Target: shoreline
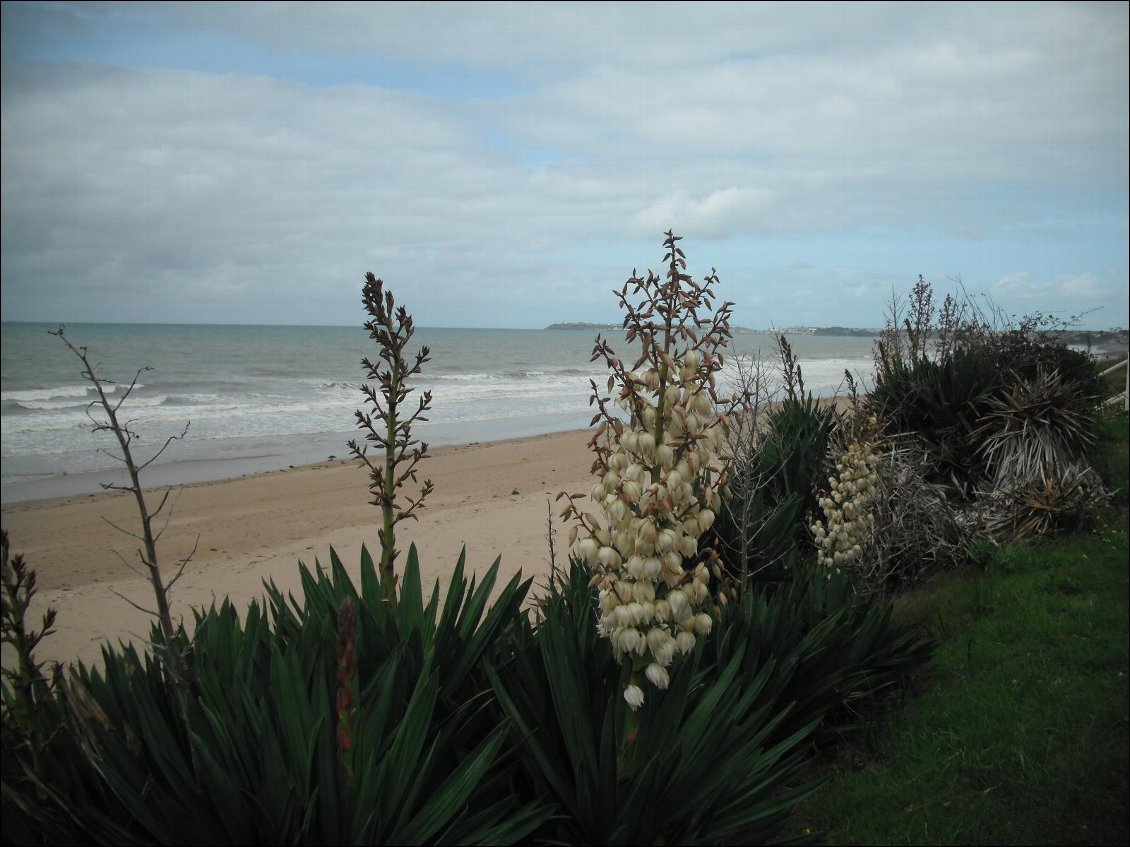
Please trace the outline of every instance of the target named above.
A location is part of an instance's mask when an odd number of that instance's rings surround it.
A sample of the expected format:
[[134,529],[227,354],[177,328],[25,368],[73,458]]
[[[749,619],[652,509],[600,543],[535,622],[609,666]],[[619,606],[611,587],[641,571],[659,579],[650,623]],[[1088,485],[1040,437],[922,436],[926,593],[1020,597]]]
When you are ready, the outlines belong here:
[[[193,554],[171,596],[174,615],[190,623],[192,609],[229,599],[242,611],[263,593],[263,582],[271,579],[284,593],[300,591],[298,562],[327,564],[331,546],[356,580],[361,546],[378,549],[379,511],[369,503],[368,474],[351,459],[344,458],[228,479],[181,485],[159,551],[166,580],[176,573],[177,560]],[[443,592],[461,549],[466,548],[467,569],[481,574],[501,556],[500,581],[519,571],[536,579],[549,572],[547,518],[552,512],[560,564],[569,530],[560,523],[557,493],[588,490],[592,455],[587,446],[590,429],[434,448],[420,467],[420,479],[430,478],[436,486],[418,519],[397,526],[398,571],[412,543],[418,550],[425,592],[438,581]],[[138,525],[133,498],[118,491],[4,503],[1,510],[13,554],[22,554],[38,575],[39,589],[30,611],[36,621],[48,606],[58,610],[55,631],[38,650],[40,660],[97,662],[103,643],[144,639],[149,627],[147,616],[129,604],[152,606],[150,583],[122,560],[135,566],[134,541],[113,528],[109,522],[131,530]]]
[[[237,479],[336,461],[352,461],[347,441],[362,435],[356,430],[283,436],[265,436],[173,442],[160,460],[146,469],[142,477],[146,490]],[[584,429],[590,416],[545,414],[541,415],[521,415],[502,419],[441,424],[428,424],[418,427],[417,437],[429,444],[429,453],[463,446],[523,439]],[[126,484],[128,478],[123,468],[117,466],[67,473],[27,474],[27,479],[9,479],[0,486],[0,505],[7,506],[23,502],[52,500],[66,497],[104,493],[103,483]],[[92,443],[87,453],[99,449]]]

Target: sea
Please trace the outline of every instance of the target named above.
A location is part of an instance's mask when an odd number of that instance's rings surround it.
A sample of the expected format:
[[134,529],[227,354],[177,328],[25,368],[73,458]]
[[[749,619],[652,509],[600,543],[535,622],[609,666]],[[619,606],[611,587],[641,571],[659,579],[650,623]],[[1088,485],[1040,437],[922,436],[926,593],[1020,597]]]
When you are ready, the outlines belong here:
[[[86,350],[98,376],[109,383],[111,401],[121,401],[119,416],[129,421],[136,461],[148,461],[172,436],[178,436],[144,472],[143,486],[156,486],[219,479],[349,457],[348,441],[364,438],[356,424],[356,410],[369,410],[361,389],[365,376],[362,358],[377,358],[378,350],[363,327],[98,324],[68,324],[65,337]],[[591,361],[595,331],[420,328],[407,348],[410,353],[428,346],[430,358],[410,381],[409,404],[430,390],[431,407],[412,435],[435,446],[493,441],[589,427],[591,380],[603,387],[609,374],[601,361]],[[0,500],[7,502],[97,492],[106,484],[126,480],[112,434],[93,431],[96,391],[83,377],[81,361],[51,331],[56,325],[4,322],[1,335]],[[873,379],[872,338],[788,333],[786,338],[800,361],[807,389],[820,397],[842,392],[845,371],[851,372],[865,389]],[[761,358],[769,368],[776,362],[773,333],[740,331],[731,342],[721,383],[735,375],[737,363]],[[635,360],[620,330],[602,332],[617,352]]]

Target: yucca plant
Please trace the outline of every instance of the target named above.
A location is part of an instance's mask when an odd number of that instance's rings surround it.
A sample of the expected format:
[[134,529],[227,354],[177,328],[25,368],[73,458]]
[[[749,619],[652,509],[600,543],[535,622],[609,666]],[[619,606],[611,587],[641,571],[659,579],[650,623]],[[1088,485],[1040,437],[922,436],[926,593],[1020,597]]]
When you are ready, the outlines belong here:
[[[382,520],[378,532],[381,543],[380,569],[388,603],[397,602],[394,562],[397,556],[395,526],[408,519],[418,520],[418,512],[433,489],[431,481],[425,479],[416,495],[406,495],[402,490],[408,483],[417,484],[417,465],[427,457],[428,444],[414,438],[411,431],[414,423],[426,421],[425,413],[430,408],[431,392],[426,390],[417,398],[414,410],[407,410],[409,396],[414,390],[409,384],[410,377],[420,373],[430,354],[429,347],[423,346],[410,361],[404,353],[415,331],[413,319],[404,306],[395,307],[394,294],[370,271],[365,276],[362,301],[369,318],[364,325],[379,351],[376,362],[366,357],[361,361],[367,377],[376,384],[364,383],[360,389],[375,416],[358,409],[355,414],[357,425],[365,434],[363,446],[352,440],[348,444],[351,454],[369,470],[371,503],[381,508]],[[375,448],[375,455],[369,456],[369,447]]]
[[742,478],[740,474],[731,478],[729,489],[723,499],[723,508],[712,530],[717,548],[724,552],[733,584],[739,594],[757,584],[781,580],[786,576],[787,562],[797,548],[797,540],[803,526],[803,499],[798,495],[789,496],[782,500],[776,500],[774,494],[764,486],[747,488],[756,478]]
[[1069,467],[1082,461],[1096,442],[1095,398],[1079,395],[1075,387],[1057,372],[1039,368],[1031,379],[1015,376],[1010,386],[988,399],[978,428],[974,434],[991,475],[993,488],[1003,490],[1037,481],[1043,476],[1058,477]]
[[523,792],[557,803],[560,811],[532,836],[538,843],[766,843],[774,839],[793,805],[815,788],[800,777],[803,760],[814,740],[830,740],[871,721],[875,710],[901,691],[910,674],[928,660],[932,645],[916,631],[892,625],[889,608],[856,602],[846,581],[800,576],[787,588],[746,592],[738,603],[725,608],[710,640],[705,638],[673,675],[663,697],[645,700],[626,749],[617,742],[631,717],[623,700],[615,696],[626,675],[591,626],[597,607],[584,566],[575,560],[541,602],[542,618],[514,632],[513,652],[492,662],[492,681],[504,713],[513,721]]
[[706,537],[720,509],[726,469],[716,458],[734,401],[720,397],[716,382],[730,338],[730,301],[715,306],[717,275],[713,270],[699,283],[689,272],[680,237],[668,230],[664,242],[666,273],[638,276],[635,270],[616,295],[624,311],[625,342],[639,344],[628,357],[618,353],[598,334],[592,360],[603,359],[610,371],[604,391],[591,379],[594,432],[589,444],[594,453],[593,472],[598,478],[588,495],[602,513],[599,520],[576,505],[585,495],[562,493],[569,501],[561,516],[575,521],[571,541],[579,536],[575,552],[589,567],[600,593],[598,629],[612,642],[614,657],[632,668],[623,696],[634,710],[645,701],[645,690],[662,692],[668,685],[670,668],[711,629],[712,586],[722,574],[723,564]]
[[[428,360],[425,347],[410,365],[403,352],[412,334],[412,319],[370,273],[364,291],[370,335],[378,343],[382,365],[364,364],[377,385],[364,388],[377,419],[358,411],[358,424],[385,454],[381,461],[353,443],[354,454],[370,471],[373,500],[382,510],[380,567],[363,548],[358,589],[332,549],[328,572],[301,566],[302,598],[286,597],[270,583],[264,606],[254,602],[242,620],[229,603],[197,613],[193,636],[162,619],[150,639],[155,652],[139,654],[133,646],[104,650],[101,670],[78,667],[55,697],[43,697],[46,727],[38,747],[12,743],[5,724],[4,839],[125,843],[506,843],[521,840],[547,816],[549,808],[536,800],[515,802],[505,745],[511,729],[495,708],[481,662],[516,618],[530,584],[517,575],[495,595],[498,560],[479,585],[465,578],[461,555],[443,598],[438,583],[425,601],[415,548],[410,549],[402,576],[393,572],[396,522],[413,517],[432,487],[427,481],[414,499],[399,496],[428,449],[411,438],[411,429],[429,406],[426,392],[411,415],[402,413],[409,391],[406,381]],[[178,657],[176,665],[154,661],[154,655]]]
[[823,742],[871,724],[879,712],[904,691],[913,674],[929,661],[934,646],[922,630],[893,623],[891,605],[858,595],[847,576],[804,566],[794,556],[791,580],[786,585],[768,586],[746,593],[739,602],[726,610],[719,625],[719,636],[705,648],[716,668],[724,666],[739,649],[743,651],[744,674],[756,674],[765,661],[777,663],[775,696],[794,705],[780,732],[788,732],[816,718],[821,722],[813,738]]
[[[773,738],[790,707],[762,694],[775,673],[771,663],[754,676],[744,675],[740,655],[721,670],[703,663],[701,646],[679,665],[662,697],[650,698],[634,713],[618,692],[631,671],[617,664],[607,641],[598,637],[591,623],[598,608],[588,586],[587,568],[573,559],[569,572],[545,600],[539,624],[516,634],[514,655],[490,671],[499,703],[513,724],[523,778],[518,783],[527,793],[557,803],[560,811],[533,836],[540,843],[604,844],[681,843],[763,843],[777,832],[793,805],[811,792],[815,786],[797,786],[805,740],[815,721],[781,738]],[[626,727],[631,725],[628,745],[620,745]]]
[[[35,630],[29,610],[37,590],[37,573],[20,554],[10,555],[8,533],[2,530],[0,537],[0,636],[4,646],[4,664],[0,678],[0,792],[3,813],[0,817],[0,840],[4,843],[34,843],[44,837],[40,812],[60,787],[46,784],[41,777],[44,764],[52,762],[62,724],[62,714],[57,697],[61,675],[57,664],[49,677],[34,653],[37,645],[54,630],[55,609],[47,609],[40,620],[40,628]],[[63,842],[78,840],[82,831],[68,820],[60,818],[51,829]]]
[[831,436],[837,424],[835,405],[823,403],[806,390],[801,366],[784,336],[779,336],[777,343],[785,387],[785,395],[779,404],[769,413],[766,437],[752,458],[761,467],[766,489],[776,501],[782,502],[789,497],[799,498],[801,513],[812,512],[816,506],[816,486],[821,483]]
[[1004,540],[1019,540],[1084,528],[1092,523],[1102,505],[1109,501],[1110,495],[1097,472],[1088,466],[1068,466],[1051,473],[1041,472],[1040,477],[1007,489],[998,489],[986,495],[980,507],[981,529],[991,537]]
[[916,437],[929,468],[929,480],[952,488],[959,498],[972,498],[985,473],[975,434],[988,397],[999,385],[998,375],[975,354],[959,350],[939,362],[922,358],[911,364],[895,359],[877,371],[875,388],[869,398],[873,412],[885,425],[887,434],[911,433]]
[[1041,535],[1085,524],[1093,514],[1095,505],[1108,496],[1099,476],[1087,465],[1087,459],[1097,441],[1095,398],[1082,395],[1078,387],[1055,370],[1037,369],[1031,378],[1015,375],[1011,386],[990,398],[976,434],[990,475],[983,492],[982,514],[984,530],[994,537],[1015,539]]
[[498,604],[485,610],[497,576],[497,562],[479,587],[466,582],[459,563],[441,607],[438,586],[424,605],[416,553],[411,548],[402,579],[401,603],[390,607],[371,557],[363,556],[359,592],[332,553],[331,575],[301,569],[310,602],[286,601],[272,585],[266,609],[254,602],[242,620],[228,601],[198,614],[193,637],[177,632],[191,670],[193,696],[187,722],[199,757],[200,779],[196,778],[172,686],[160,664],[131,647],[104,650],[101,671],[79,666],[64,688],[65,723],[48,752],[39,779],[51,790],[36,812],[39,820],[101,843],[398,843],[510,843],[522,840],[548,816],[547,805],[514,800],[507,743],[511,728],[491,707],[488,687],[475,681],[473,671],[518,608],[528,586],[516,578],[501,590]]

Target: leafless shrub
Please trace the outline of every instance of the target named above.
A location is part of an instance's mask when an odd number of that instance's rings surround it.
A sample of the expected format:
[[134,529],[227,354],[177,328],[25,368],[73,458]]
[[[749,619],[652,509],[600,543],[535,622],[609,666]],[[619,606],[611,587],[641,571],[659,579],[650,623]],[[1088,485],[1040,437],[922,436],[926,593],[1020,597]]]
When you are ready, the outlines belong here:
[[758,356],[732,358],[734,373],[730,380],[730,387],[735,403],[721,452],[721,460],[726,463],[728,484],[726,494],[722,499],[723,523],[734,528],[734,533],[719,534],[722,558],[731,565],[731,575],[741,587],[747,586],[756,573],[769,567],[776,562],[759,562],[753,567],[753,552],[761,547],[758,537],[763,526],[764,505],[761,494],[767,481],[767,473],[757,457],[768,434],[767,413],[771,406],[772,398],[780,389],[781,382],[773,367]]
[[878,473],[878,493],[871,505],[873,518],[870,536],[859,559],[851,563],[850,572],[858,590],[863,594],[884,595],[908,587],[967,561],[969,545],[973,537],[972,524],[965,515],[948,501],[942,488],[928,482],[926,478],[928,465],[920,449],[912,439],[892,439],[887,442]]
[[[185,659],[177,645],[177,630],[173,624],[169,600],[170,593],[196,551],[196,546],[175,564],[175,575],[166,582],[159,562],[158,543],[171,521],[175,498],[170,502],[171,487],[165,489],[156,508],[150,509],[141,482],[141,473],[161,456],[173,441],[184,437],[188,429],[188,423],[179,435],[170,436],[152,456],[140,463],[134,456],[132,446],[137,434],[132,428],[133,421],[119,415],[136,386],[140,377],[148,368],[141,368],[115,402],[111,400],[105,386],[113,383],[99,374],[97,368],[90,360],[85,346],[76,346],[66,336],[63,326],[50,333],[57,336],[80,361],[83,368],[81,374],[94,388],[99,397],[86,408],[95,432],[111,432],[117,440],[120,452],[102,451],[123,465],[129,477],[129,484],[104,483],[101,488],[125,492],[134,497],[140,524],[140,533],[130,531],[107,520],[108,524],[143,545],[135,551],[142,568],[135,568],[123,555],[117,554],[123,563],[150,582],[156,604],[156,611],[146,609],[119,594],[127,603],[156,618],[161,635],[161,643],[153,644],[176,688],[181,719],[188,728],[189,677]],[[189,747],[195,772],[200,773],[195,742],[189,737]],[[100,409],[105,418],[95,415],[94,409]],[[156,526],[164,511],[162,525]]]
[[[100,375],[90,360],[85,346],[76,346],[66,337],[64,328],[60,327],[49,334],[57,336],[80,361],[83,367],[81,375],[95,388],[98,398],[87,407],[87,414],[93,425],[92,432],[111,432],[117,440],[120,453],[107,450],[101,451],[122,464],[128,474],[129,484],[103,483],[101,488],[129,493],[135,501],[140,524],[140,534],[103,519],[111,526],[142,545],[136,552],[142,568],[135,568],[122,554],[117,555],[127,567],[148,579],[152,587],[157,611],[148,610],[125,598],[131,605],[156,617],[164,640],[164,648],[172,648],[175,631],[169,604],[170,591],[183,574],[196,549],[178,561],[172,578],[166,583],[162,573],[158,555],[158,542],[168,527],[175,503],[172,487],[166,488],[155,508],[150,509],[141,483],[141,473],[158,459],[174,441],[187,435],[188,423],[179,435],[170,436],[158,450],[145,461],[138,461],[133,454],[133,443],[138,437],[132,426],[133,420],[122,418],[123,406],[132,394],[140,377],[148,368],[139,369],[130,383],[116,400],[111,400],[107,387],[112,381]],[[170,670],[179,678],[184,679],[183,658],[174,650],[169,649]],[[95,413],[99,409],[104,418]]]

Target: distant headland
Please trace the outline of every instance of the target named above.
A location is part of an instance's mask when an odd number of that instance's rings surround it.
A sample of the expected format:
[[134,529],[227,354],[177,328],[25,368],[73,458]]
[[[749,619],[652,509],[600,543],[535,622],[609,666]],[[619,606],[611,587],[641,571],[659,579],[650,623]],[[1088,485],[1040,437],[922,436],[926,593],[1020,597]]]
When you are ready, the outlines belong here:
[[554,323],[544,328],[547,330],[615,330],[622,329],[622,325],[618,323],[609,323],[605,324],[581,322],[564,322],[562,323]]
[[[755,329],[739,326],[731,326],[731,331],[736,334],[778,334],[795,335],[799,334],[816,335],[864,337],[872,338],[877,336],[881,330],[840,327],[789,327],[765,329]],[[618,323],[563,322],[549,325],[544,329],[551,330],[617,331],[624,327]]]
[[[1124,352],[1130,344],[1127,329],[1116,328],[1108,330],[1060,330],[1050,332],[1063,344],[1086,349],[1097,347],[1108,352]],[[861,328],[837,326],[820,327],[808,326],[798,326],[756,329],[732,325],[731,330],[734,334],[808,335],[823,336],[876,338],[883,332],[880,328]],[[617,323],[563,322],[549,325],[545,330],[578,330],[608,332],[622,330],[622,325]]]

